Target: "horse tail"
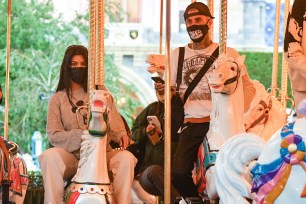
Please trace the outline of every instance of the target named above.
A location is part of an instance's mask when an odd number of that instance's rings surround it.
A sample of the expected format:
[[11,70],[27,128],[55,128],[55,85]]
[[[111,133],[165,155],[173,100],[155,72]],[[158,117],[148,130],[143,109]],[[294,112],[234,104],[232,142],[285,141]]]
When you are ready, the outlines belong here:
[[233,137],[226,141],[220,150],[217,156],[215,167],[216,167],[216,186],[218,194],[220,198],[221,203],[234,204],[247,204],[248,202],[244,197],[252,199],[251,188],[251,183],[250,167],[247,166],[251,161],[258,158],[262,150],[265,143],[260,137],[255,134],[251,133],[242,133]]

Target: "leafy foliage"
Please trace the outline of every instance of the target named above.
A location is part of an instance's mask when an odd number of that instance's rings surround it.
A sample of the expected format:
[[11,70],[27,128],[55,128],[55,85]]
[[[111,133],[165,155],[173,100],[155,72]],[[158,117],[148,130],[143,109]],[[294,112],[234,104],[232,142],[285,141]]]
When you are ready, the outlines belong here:
[[[267,89],[271,88],[272,78],[273,55],[273,53],[255,52],[254,52],[242,52],[239,54],[245,54],[246,56],[245,64],[246,66],[251,79],[260,81],[265,87]],[[277,86],[280,90],[282,88],[281,85],[282,75],[281,71],[282,61],[282,54],[280,53],[278,57],[278,67]],[[293,99],[290,81],[289,79],[287,85],[287,89],[288,97],[289,97]],[[287,107],[291,106],[291,103],[289,102]]]
[[42,175],[40,171],[29,171],[28,174],[29,180],[29,184],[27,189],[26,198],[25,196],[24,204],[43,203],[44,197],[44,193],[43,180]]
[[[44,136],[45,144],[48,144],[45,132],[47,113],[48,99],[55,90],[58,82],[60,66],[66,47],[72,44],[86,44],[88,37],[88,14],[82,15],[78,15],[74,21],[70,22],[66,22],[60,17],[55,19],[53,16],[53,5],[51,0],[38,1],[18,0],[13,2],[12,8],[11,51],[9,103],[9,139],[15,141],[24,152],[31,152],[31,137],[35,130],[41,131]],[[130,116],[135,108],[140,105],[138,102],[130,98],[134,89],[129,85],[124,85],[119,82],[120,76],[118,71],[118,67],[114,64],[112,56],[106,56],[105,61],[106,85],[112,93],[117,101],[125,98],[126,103],[119,103],[119,111],[127,120],[131,124],[132,120]],[[6,15],[7,3],[0,0],[0,78],[0,83],[4,89],[6,70],[5,72],[6,56]],[[0,110],[0,122],[4,121],[4,114]],[[2,136],[3,126],[0,125],[0,133]],[[79,39],[86,39],[82,41]]]
[[[12,37],[11,40],[11,49],[23,50],[31,48],[37,50],[46,50],[55,42],[59,42],[62,38],[64,33],[68,33],[71,32],[71,26],[65,23],[61,17],[55,19],[53,16],[53,12],[54,8],[52,0],[34,1],[19,0],[17,1],[12,1],[12,7],[11,30]],[[0,5],[0,31],[2,34],[6,33],[7,14],[7,1],[2,0],[2,2]],[[6,38],[2,37],[0,40],[0,49],[4,49],[6,46]]]

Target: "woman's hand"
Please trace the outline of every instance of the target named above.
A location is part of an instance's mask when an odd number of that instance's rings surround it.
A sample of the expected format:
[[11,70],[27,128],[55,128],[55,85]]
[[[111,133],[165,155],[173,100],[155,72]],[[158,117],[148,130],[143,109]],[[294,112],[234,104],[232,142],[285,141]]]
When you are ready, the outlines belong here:
[[126,149],[127,147],[130,143],[130,138],[126,135],[125,135],[120,138],[119,143],[120,147],[122,147],[122,149]]

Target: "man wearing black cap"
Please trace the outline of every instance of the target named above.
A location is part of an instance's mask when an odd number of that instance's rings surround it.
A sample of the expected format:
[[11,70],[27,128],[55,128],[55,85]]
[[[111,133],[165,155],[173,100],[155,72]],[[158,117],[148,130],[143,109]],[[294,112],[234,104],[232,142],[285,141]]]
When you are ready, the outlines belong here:
[[[185,103],[184,108],[185,113],[183,126],[180,129],[180,137],[173,163],[172,174],[172,180],[173,184],[178,191],[184,198],[189,197],[196,197],[201,200],[198,193],[197,188],[192,179],[191,173],[197,158],[198,149],[209,129],[210,115],[212,103],[210,89],[208,83],[207,74],[213,70],[211,66],[192,91]],[[184,47],[184,55],[182,66],[182,79],[178,90],[181,98],[183,98],[187,88],[206,62],[217,57],[211,56],[214,52],[218,47],[218,43],[213,43],[208,33],[213,23],[214,18],[211,14],[208,7],[204,4],[200,2],[194,2],[187,7],[184,13],[186,28],[192,42]],[[247,110],[254,95],[255,89],[245,69],[245,74],[242,78],[244,84],[245,98],[245,110]],[[179,47],[172,52],[171,81],[172,85],[176,85],[177,79],[179,56]],[[160,99],[164,93],[164,85],[155,82],[155,88]],[[226,54],[234,59],[239,56],[238,52],[231,48],[227,48]]]

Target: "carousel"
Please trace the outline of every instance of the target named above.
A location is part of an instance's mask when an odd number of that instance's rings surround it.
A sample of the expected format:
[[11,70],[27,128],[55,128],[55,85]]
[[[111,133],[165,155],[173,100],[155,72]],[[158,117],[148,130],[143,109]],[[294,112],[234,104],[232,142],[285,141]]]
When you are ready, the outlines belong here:
[[[198,157],[194,173],[194,181],[205,203],[213,203],[236,204],[250,203],[285,204],[290,203],[301,204],[306,203],[306,119],[297,119],[288,123],[287,102],[291,100],[291,111],[294,107],[293,100],[288,97],[287,91],[288,67],[286,60],[282,59],[281,88],[277,85],[279,44],[280,10],[281,0],[276,0],[276,7],[272,79],[271,88],[267,90],[259,81],[253,80],[256,93],[250,107],[246,113],[241,109],[243,94],[242,79],[245,56],[239,56],[236,60],[227,56],[227,26],[228,0],[220,0],[219,56],[214,63],[214,70],[208,77],[213,103],[209,131],[198,151]],[[87,109],[88,124],[81,128],[88,133],[81,145],[81,154],[76,175],[72,179],[70,185],[66,187],[64,200],[66,204],[79,203],[114,203],[113,195],[112,182],[107,170],[106,154],[108,119],[108,104],[109,93],[101,89],[104,85],[104,54],[104,0],[89,0],[89,36],[88,83],[89,103],[77,109],[77,117],[82,109]],[[1,192],[2,203],[23,203],[28,185],[27,169],[24,161],[18,153],[18,145],[8,139],[8,105],[9,97],[11,0],[8,1],[7,40],[5,113],[4,136],[0,138],[1,158],[0,168]],[[170,85],[171,31],[171,0],[161,1],[160,16],[160,38],[159,53],[149,55],[147,59],[150,64],[150,69],[157,72],[163,66],[165,77],[165,113],[164,144],[171,144],[171,89]],[[164,181],[165,189],[163,203],[171,204],[171,145],[165,145]],[[135,192],[134,196],[142,203],[161,203],[158,197],[153,196],[143,191],[139,185],[135,184],[131,190]],[[165,53],[162,53],[163,47],[163,4],[166,4],[165,35]],[[214,0],[208,0],[208,5],[213,15],[214,7]],[[289,12],[290,0],[285,0],[285,14]],[[182,198],[181,203],[196,203],[190,199]],[[208,35],[213,36],[213,28]]]

